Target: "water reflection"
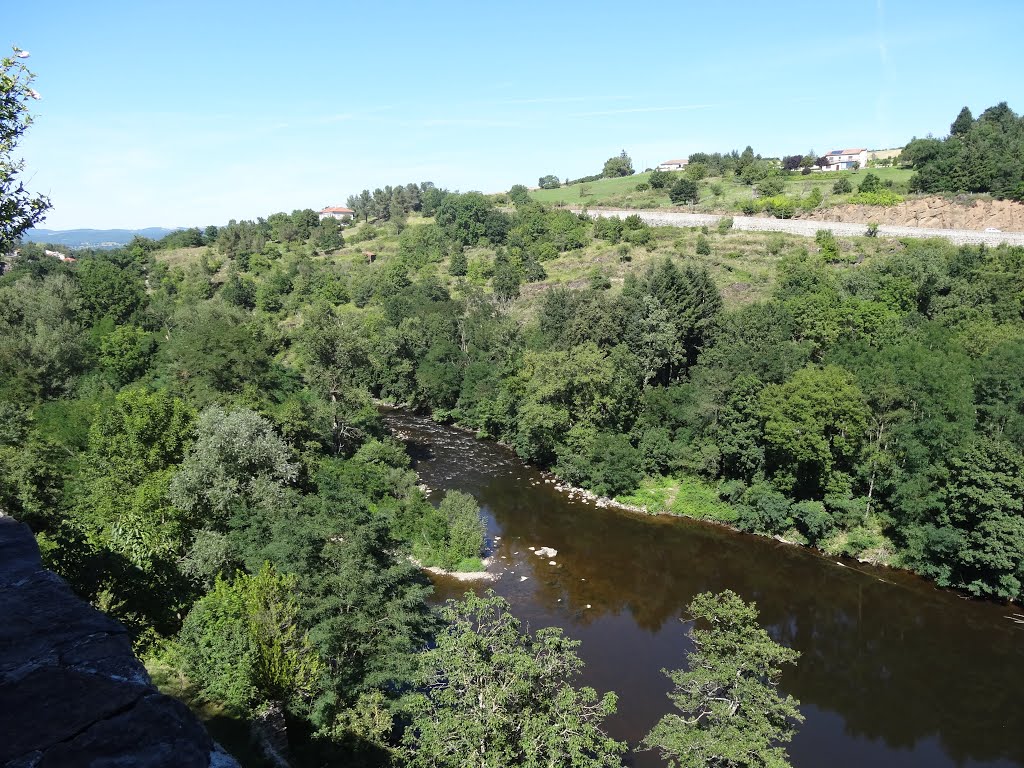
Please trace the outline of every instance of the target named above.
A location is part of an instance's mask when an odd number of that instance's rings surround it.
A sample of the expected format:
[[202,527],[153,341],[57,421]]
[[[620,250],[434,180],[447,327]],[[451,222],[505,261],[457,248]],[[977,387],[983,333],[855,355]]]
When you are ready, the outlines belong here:
[[[500,580],[492,585],[532,627],[557,624],[583,643],[581,654],[587,663],[586,684],[620,694],[620,712],[610,724],[616,736],[636,743],[667,709],[668,682],[659,670],[683,664],[686,626],[679,620],[695,593],[729,588],[758,604],[763,622],[778,640],[803,652],[799,665],[784,676],[781,688],[800,699],[807,719],[789,750],[795,765],[866,766],[1024,765],[1024,627],[1004,618],[1011,610],[937,590],[910,575],[834,561],[795,547],[691,521],[641,516],[597,507],[556,490],[550,478],[526,466],[500,446],[475,440],[471,435],[400,412],[388,412],[386,419],[407,440],[423,481],[432,488],[465,490],[475,496],[487,515]],[[440,598],[461,594],[467,585],[438,579]],[[528,548],[543,546],[558,549],[554,566]],[[631,757],[637,767],[661,764],[651,753]]]

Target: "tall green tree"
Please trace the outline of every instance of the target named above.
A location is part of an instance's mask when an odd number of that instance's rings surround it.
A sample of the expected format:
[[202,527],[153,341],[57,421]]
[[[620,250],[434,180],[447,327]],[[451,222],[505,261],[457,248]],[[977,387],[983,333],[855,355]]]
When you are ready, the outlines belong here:
[[30,193],[19,178],[24,169],[24,162],[13,156],[19,141],[32,122],[29,106],[29,100],[37,100],[41,97],[31,86],[35,76],[22,62],[29,54],[14,46],[11,56],[0,58],[0,253],[6,253],[25,231],[41,221],[51,206],[47,197]]
[[689,605],[689,612],[696,622],[688,635],[694,649],[687,654],[687,669],[665,671],[674,684],[669,697],[678,712],[665,715],[644,739],[644,748],[657,749],[673,768],[786,768],[789,764],[783,744],[792,738],[796,724],[804,720],[798,709],[799,702],[777,691],[783,665],[796,663],[800,653],[777,644],[758,624],[757,606],[746,603],[729,589],[720,594],[705,593],[697,595]]
[[602,728],[604,719],[615,712],[616,698],[612,692],[600,697],[592,688],[576,688],[573,682],[584,665],[574,651],[580,642],[567,639],[558,628],[547,628],[525,635],[505,600],[490,592],[483,598],[468,592],[463,601],[449,601],[441,611],[446,627],[438,634],[436,646],[420,655],[419,691],[410,701],[411,724],[406,733],[407,764],[419,768],[501,768],[559,766],[583,767],[619,766],[626,745],[609,737]]

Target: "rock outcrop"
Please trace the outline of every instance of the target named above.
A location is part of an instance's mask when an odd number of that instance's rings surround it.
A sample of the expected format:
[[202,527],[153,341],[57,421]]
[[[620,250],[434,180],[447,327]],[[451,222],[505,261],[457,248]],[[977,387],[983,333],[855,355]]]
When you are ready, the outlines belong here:
[[237,768],[237,763],[216,744],[196,717],[183,704],[158,692],[133,652],[126,628],[79,599],[62,579],[43,568],[36,542],[27,526],[0,515],[0,765],[21,768],[53,768],[69,766],[137,766],[155,768],[167,766]]
[[970,197],[945,197],[933,196],[909,199],[902,203],[889,207],[857,205],[844,205],[821,209],[802,217],[809,219],[826,221],[863,223],[874,222],[880,224],[927,228],[982,230],[992,227],[1008,232],[1024,232],[1024,204],[1012,201]]

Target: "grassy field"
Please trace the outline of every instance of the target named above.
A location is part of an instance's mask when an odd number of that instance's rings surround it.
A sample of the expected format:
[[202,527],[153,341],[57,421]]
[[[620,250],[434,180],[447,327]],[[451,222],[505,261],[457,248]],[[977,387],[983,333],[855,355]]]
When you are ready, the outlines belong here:
[[[640,173],[633,176],[613,178],[562,187],[554,190],[534,190],[529,193],[535,199],[545,203],[575,206],[596,206],[650,209],[672,207],[667,190],[636,191],[636,185],[647,182],[650,173]],[[855,189],[867,173],[874,173],[884,182],[890,179],[898,189],[903,189],[913,172],[903,168],[874,168],[866,170],[817,173],[806,176],[796,174],[786,177],[784,194],[794,196],[806,196],[815,188],[819,188],[823,196],[823,207],[844,203],[850,196],[833,194],[832,187],[840,177],[848,177]],[[700,181],[701,200],[692,210],[700,212],[736,212],[743,202],[754,198],[754,189],[736,178],[711,177]],[[720,196],[713,193],[714,189],[720,189]]]

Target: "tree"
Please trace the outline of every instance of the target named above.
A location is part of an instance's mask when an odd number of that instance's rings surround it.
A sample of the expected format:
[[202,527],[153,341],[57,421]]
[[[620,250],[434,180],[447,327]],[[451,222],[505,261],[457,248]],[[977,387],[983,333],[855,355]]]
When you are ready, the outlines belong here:
[[513,265],[507,257],[499,254],[495,261],[492,285],[495,296],[502,301],[509,301],[519,297],[522,279],[518,269]]
[[782,166],[783,170],[790,171],[795,170],[803,165],[804,161],[804,156],[800,155],[794,155],[792,156],[785,156],[782,160]]
[[973,126],[974,120],[970,109],[966,106],[964,106],[950,127],[950,134],[955,136],[967,134]]
[[485,526],[475,499],[469,494],[458,491],[448,491],[438,508],[448,524],[447,550],[445,567],[454,570],[464,561],[471,561],[479,558],[484,547]]
[[761,412],[764,423],[764,438],[768,448],[769,463],[776,473],[776,483],[782,489],[804,497],[845,490],[862,440],[866,434],[869,414],[863,395],[852,375],[840,367],[831,365],[823,368],[807,367],[798,371],[784,384],[767,386],[761,394]]
[[672,179],[672,175],[664,170],[656,169],[649,174],[648,183],[652,189],[662,189],[668,186]]
[[452,255],[449,264],[449,273],[453,276],[465,276],[468,269],[468,262],[466,254],[462,247],[458,247]]
[[0,254],[6,253],[25,231],[41,221],[51,206],[49,199],[44,196],[30,194],[18,177],[24,169],[24,162],[12,156],[19,141],[32,122],[28,107],[28,100],[39,100],[39,94],[30,86],[35,77],[21,61],[29,55],[15,46],[11,56],[0,59]]
[[612,692],[600,698],[592,688],[575,688],[573,682],[584,665],[574,651],[580,643],[564,637],[560,628],[543,628],[532,635],[521,632],[521,623],[510,613],[508,603],[490,591],[483,598],[468,592],[462,601],[449,601],[441,612],[448,626],[438,635],[436,646],[420,655],[419,692],[410,698],[411,723],[405,737],[408,764],[414,768],[502,768],[556,766],[591,768],[619,765],[626,745],[611,738],[603,731],[603,720],[615,712],[616,698]]
[[644,748],[656,749],[677,768],[786,768],[789,764],[785,748],[779,745],[792,739],[796,724],[804,719],[798,709],[799,702],[791,696],[780,697],[777,688],[782,665],[795,663],[801,654],[776,643],[757,623],[758,613],[755,605],[746,603],[733,592],[727,590],[720,594],[704,593],[697,595],[689,605],[690,616],[710,626],[707,630],[693,626],[688,634],[694,649],[687,654],[687,670],[665,671],[675,685],[669,697],[679,712],[665,715],[644,739]]
[[224,704],[235,713],[247,715],[272,702],[301,707],[312,698],[322,671],[321,662],[299,622],[298,609],[294,594],[297,584],[296,577],[277,573],[268,563],[254,574],[239,573],[231,583],[218,578],[212,591],[195,604],[185,620],[177,643],[188,675],[210,699]]
[[289,461],[290,453],[288,447],[265,418],[247,409],[228,411],[218,406],[211,406],[200,415],[196,424],[196,440],[171,483],[170,494],[176,507],[201,523],[207,523],[214,527],[224,524],[234,502],[258,500],[269,503],[278,490],[297,476],[297,466]]
[[510,189],[508,193],[510,200],[517,205],[522,205],[529,202],[529,197],[527,187],[521,184],[515,184]]
[[619,177],[633,175],[634,171],[631,160],[624,149],[620,155],[610,158],[605,162],[601,175],[604,177]]
[[681,177],[675,181],[669,192],[670,199],[674,204],[691,203],[695,203],[699,201],[699,190],[697,182],[686,177]]
[[547,175],[539,178],[538,185],[541,189],[555,189],[560,188],[561,184],[558,176],[554,175]]
[[863,193],[878,192],[882,190],[883,186],[880,178],[875,174],[868,172],[858,187],[858,191]]

